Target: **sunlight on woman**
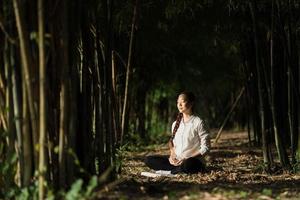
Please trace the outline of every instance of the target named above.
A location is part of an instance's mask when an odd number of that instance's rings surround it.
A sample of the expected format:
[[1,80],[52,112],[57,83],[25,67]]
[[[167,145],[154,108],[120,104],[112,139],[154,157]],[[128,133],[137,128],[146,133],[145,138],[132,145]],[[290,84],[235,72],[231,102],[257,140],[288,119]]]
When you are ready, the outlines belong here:
[[169,171],[173,174],[180,173],[196,173],[204,171],[205,167],[204,156],[209,152],[210,148],[210,139],[209,134],[205,128],[203,120],[194,114],[195,96],[192,92],[183,92],[178,95],[177,101],[177,107],[179,111],[176,121],[172,125],[172,135],[169,142],[170,156],[154,155],[146,157],[145,164],[152,169],[157,170],[164,170]]

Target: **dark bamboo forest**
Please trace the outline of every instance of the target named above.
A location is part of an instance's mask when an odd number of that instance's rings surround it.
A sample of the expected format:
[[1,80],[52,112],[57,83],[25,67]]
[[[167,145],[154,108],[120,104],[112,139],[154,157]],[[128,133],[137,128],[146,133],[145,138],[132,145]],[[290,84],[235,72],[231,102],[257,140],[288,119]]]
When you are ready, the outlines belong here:
[[[206,192],[218,199],[253,199],[254,191],[274,199],[300,199],[300,190],[292,186],[300,183],[300,20],[300,0],[131,0],[0,0],[0,199],[129,199],[198,199]],[[239,147],[248,149],[245,153],[232,153],[259,159],[260,175],[271,182],[256,185],[256,189],[249,189],[238,197],[231,193],[219,194],[213,188],[228,183],[236,186],[243,183],[243,171],[234,172],[240,177],[232,180],[211,178],[207,187],[193,182],[193,188],[201,188],[200,196],[189,198],[187,180],[192,180],[191,176],[182,176],[180,184],[186,198],[175,192],[172,179],[156,181],[138,176],[138,170],[128,166],[134,158],[143,159],[130,154],[141,152],[141,157],[161,145],[165,147],[171,134],[171,125],[177,115],[176,98],[181,91],[193,91],[197,96],[196,111],[205,121],[210,128],[214,157],[211,163],[213,170],[201,176],[212,177],[214,173],[222,173],[215,161],[220,157],[223,146],[217,146],[219,141],[232,145],[232,152]],[[240,147],[232,140],[225,140],[222,136],[230,137],[237,132],[242,132],[246,136]],[[135,185],[140,196],[125,192]],[[283,182],[291,186],[282,191],[279,184]],[[225,153],[225,163],[229,163],[230,155]],[[116,196],[110,196],[118,190],[123,193]],[[158,189],[163,182],[168,189]],[[254,169],[248,177],[256,177]],[[162,196],[150,196],[160,191]],[[288,194],[283,198],[278,195]],[[125,174],[132,177],[126,179]]]

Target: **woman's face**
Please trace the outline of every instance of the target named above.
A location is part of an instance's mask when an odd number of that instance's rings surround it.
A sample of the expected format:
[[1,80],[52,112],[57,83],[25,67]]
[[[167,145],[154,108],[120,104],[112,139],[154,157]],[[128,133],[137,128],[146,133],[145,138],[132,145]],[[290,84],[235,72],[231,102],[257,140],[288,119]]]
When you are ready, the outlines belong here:
[[191,113],[191,109],[192,107],[188,102],[185,97],[186,96],[182,94],[180,95],[179,96],[177,100],[177,107],[179,111],[179,112],[187,114],[190,114]]

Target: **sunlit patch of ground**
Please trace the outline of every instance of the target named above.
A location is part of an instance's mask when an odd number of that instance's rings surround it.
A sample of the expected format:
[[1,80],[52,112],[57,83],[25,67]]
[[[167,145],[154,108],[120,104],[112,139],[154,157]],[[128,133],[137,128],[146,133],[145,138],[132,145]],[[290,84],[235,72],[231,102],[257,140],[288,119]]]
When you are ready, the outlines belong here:
[[152,171],[144,165],[143,160],[146,155],[157,154],[168,154],[167,145],[163,145],[157,146],[153,149],[140,152],[126,152],[119,184],[117,184],[110,188],[108,187],[106,192],[99,193],[98,199],[195,199],[220,200],[243,199],[259,199],[263,200],[276,199],[300,199],[300,176],[286,172],[279,171],[270,175],[263,172],[262,159],[262,154],[258,148],[248,147],[247,140],[247,132],[224,132],[221,137],[218,144],[212,146],[212,150],[207,158],[207,172],[193,175],[180,174],[173,178],[166,177],[148,178],[140,175],[142,171]]

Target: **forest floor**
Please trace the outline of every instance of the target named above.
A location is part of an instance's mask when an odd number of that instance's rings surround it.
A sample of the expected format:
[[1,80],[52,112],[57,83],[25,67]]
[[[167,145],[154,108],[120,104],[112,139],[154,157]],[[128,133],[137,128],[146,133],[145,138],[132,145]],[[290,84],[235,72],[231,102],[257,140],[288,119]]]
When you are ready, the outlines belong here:
[[275,199],[300,199],[300,174],[294,174],[278,170],[271,174],[266,174],[263,170],[262,154],[259,148],[249,147],[246,132],[224,132],[216,145],[212,145],[212,149],[207,159],[207,172],[193,175],[179,174],[174,177],[161,177],[151,178],[140,175],[142,171],[152,171],[144,165],[143,160],[146,155],[159,154],[168,155],[167,144],[146,148],[142,151],[125,153],[121,175],[118,181],[107,186],[105,190],[98,194],[98,199],[161,199],[165,200],[170,199],[179,199],[186,200],[190,199],[219,200],[246,199],[268,200]]

